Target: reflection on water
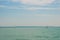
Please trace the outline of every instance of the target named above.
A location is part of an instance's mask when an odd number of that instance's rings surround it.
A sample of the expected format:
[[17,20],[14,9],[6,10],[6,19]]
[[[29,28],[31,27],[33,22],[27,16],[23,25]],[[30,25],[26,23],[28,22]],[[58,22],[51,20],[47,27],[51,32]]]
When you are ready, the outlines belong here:
[[30,40],[28,39],[15,39],[18,40]]
[[34,36],[37,38],[60,38],[60,36],[56,36],[52,37],[48,36]]
[[36,38],[51,38],[48,36],[36,36]]

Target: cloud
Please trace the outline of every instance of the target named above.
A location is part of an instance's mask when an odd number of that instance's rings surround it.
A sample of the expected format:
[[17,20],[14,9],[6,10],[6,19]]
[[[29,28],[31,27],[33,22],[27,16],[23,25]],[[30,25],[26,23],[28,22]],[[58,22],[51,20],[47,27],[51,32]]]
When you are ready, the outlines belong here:
[[21,0],[11,0],[9,1],[15,2],[19,2]]
[[46,14],[35,14],[35,16],[54,16],[56,15]]
[[4,5],[0,5],[0,8],[6,7],[8,7]]
[[20,9],[32,11],[43,10],[60,10],[60,8],[50,8],[38,7],[22,7],[22,8],[14,6],[10,6],[0,5],[0,8],[12,9]]
[[55,0],[11,0],[14,2],[19,2],[23,4],[32,5],[40,5],[41,6],[53,3]]
[[50,8],[38,7],[30,7],[28,8],[24,8],[24,9],[33,11],[38,10],[60,10],[60,8]]
[[52,16],[56,17],[54,16],[60,16],[60,15],[56,15],[50,14],[42,14],[44,13],[38,14],[35,13],[31,14],[20,14],[23,16],[31,16],[42,17],[47,17],[45,16],[49,17],[50,16],[51,17]]

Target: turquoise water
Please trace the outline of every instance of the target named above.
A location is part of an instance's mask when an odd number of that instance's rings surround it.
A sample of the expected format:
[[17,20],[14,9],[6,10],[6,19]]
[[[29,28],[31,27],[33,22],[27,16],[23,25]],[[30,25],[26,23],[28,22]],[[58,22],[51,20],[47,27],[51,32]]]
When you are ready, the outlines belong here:
[[0,28],[0,40],[16,40],[16,28]]
[[21,27],[17,28],[11,28],[13,27],[9,28],[0,28],[0,40],[60,40],[60,28],[56,27],[51,27],[47,28],[43,27],[39,28],[19,28]]

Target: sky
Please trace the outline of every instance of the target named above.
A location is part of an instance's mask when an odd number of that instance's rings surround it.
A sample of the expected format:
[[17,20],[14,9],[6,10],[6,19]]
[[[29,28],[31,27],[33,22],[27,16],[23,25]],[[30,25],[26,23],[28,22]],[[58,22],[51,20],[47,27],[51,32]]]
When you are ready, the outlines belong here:
[[60,0],[0,0],[0,26],[57,26],[55,25],[60,26]]

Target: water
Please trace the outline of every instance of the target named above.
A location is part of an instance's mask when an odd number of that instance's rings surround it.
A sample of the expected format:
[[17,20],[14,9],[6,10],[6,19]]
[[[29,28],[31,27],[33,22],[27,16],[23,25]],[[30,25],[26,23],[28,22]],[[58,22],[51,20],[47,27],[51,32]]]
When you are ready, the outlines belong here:
[[13,27],[9,28],[0,28],[0,40],[60,40],[60,28],[58,27],[48,27],[50,28],[44,27],[40,27],[38,28],[34,27],[36,28],[32,27],[34,28],[28,27],[29,28],[25,27],[27,28],[22,27],[18,27],[14,28],[15,27],[11,28]]

